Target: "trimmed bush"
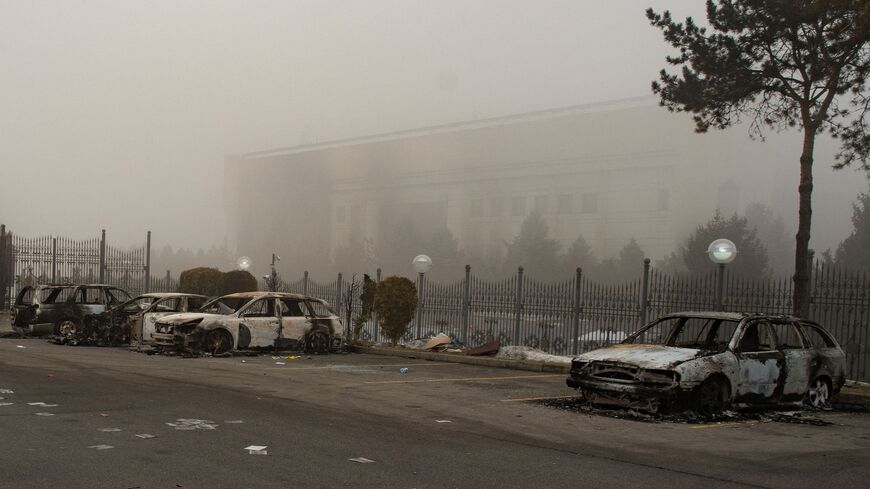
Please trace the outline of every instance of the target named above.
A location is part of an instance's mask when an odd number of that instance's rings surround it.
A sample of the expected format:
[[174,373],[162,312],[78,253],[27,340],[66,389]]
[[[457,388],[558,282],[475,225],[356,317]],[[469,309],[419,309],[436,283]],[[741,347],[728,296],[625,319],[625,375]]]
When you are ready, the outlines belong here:
[[178,291],[182,293],[200,294],[211,297],[216,296],[221,294],[221,284],[223,273],[215,268],[203,267],[199,267],[184,271],[180,274],[179,281]]
[[258,284],[256,279],[250,272],[241,270],[234,270],[223,273],[220,282],[220,295],[230,294],[240,292],[248,292],[258,290]]
[[378,285],[374,303],[374,309],[377,314],[382,334],[388,338],[394,344],[407,333],[409,324],[415,317],[417,305],[417,289],[412,281],[403,277],[394,276],[386,279]]

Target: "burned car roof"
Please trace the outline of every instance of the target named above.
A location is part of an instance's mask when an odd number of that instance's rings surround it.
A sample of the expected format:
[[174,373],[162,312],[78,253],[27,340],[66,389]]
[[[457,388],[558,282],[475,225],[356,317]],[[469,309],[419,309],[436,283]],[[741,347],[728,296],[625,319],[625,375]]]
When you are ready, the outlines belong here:
[[221,296],[222,298],[243,299],[251,299],[271,297],[278,298],[308,299],[322,301],[320,298],[294,293],[281,292],[263,291],[255,291],[251,292],[242,292]]
[[774,318],[788,320],[803,320],[793,316],[764,313],[742,312],[733,312],[689,311],[664,314],[661,318],[670,317],[693,317],[700,318],[723,319],[737,321],[749,318]]
[[159,298],[174,297],[208,297],[203,295],[197,294],[186,293],[168,292],[155,292],[151,293],[145,293],[138,296],[138,298],[145,297]]

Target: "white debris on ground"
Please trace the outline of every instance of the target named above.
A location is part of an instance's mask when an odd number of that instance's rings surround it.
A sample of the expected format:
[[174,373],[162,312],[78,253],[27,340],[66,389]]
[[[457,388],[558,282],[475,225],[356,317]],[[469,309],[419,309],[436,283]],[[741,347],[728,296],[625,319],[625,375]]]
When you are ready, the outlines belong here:
[[541,350],[526,346],[502,346],[496,355],[496,358],[519,360],[526,360],[559,364],[570,365],[573,357],[567,356],[562,356],[549,354]]
[[845,385],[849,387],[870,387],[870,383],[852,380],[845,380]]

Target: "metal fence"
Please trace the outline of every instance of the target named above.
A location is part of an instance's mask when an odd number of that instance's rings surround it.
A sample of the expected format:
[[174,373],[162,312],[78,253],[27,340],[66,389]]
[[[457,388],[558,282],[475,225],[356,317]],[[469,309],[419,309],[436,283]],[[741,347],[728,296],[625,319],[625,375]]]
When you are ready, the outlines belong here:
[[27,237],[17,235],[6,229],[5,225],[0,225],[0,309],[6,309],[24,286],[54,283],[98,283],[114,285],[126,290],[134,295],[150,291],[177,291],[177,282],[168,274],[164,277],[151,277],[150,260],[151,234],[149,230],[144,245],[123,249],[107,243],[105,230],[97,237],[81,240],[55,236]]
[[[698,276],[677,276],[654,270],[646,259],[638,268],[638,278],[627,283],[612,285],[593,282],[578,269],[573,277],[561,281],[543,282],[528,276],[521,267],[513,277],[500,280],[486,280],[474,275],[470,267],[466,267],[465,277],[457,282],[442,284],[418,277],[416,281],[419,297],[417,314],[403,340],[432,336],[442,332],[472,347],[496,339],[504,344],[532,346],[554,354],[570,355],[618,342],[650,320],[667,313],[682,311],[707,311],[720,309],[730,311],[791,314],[791,279],[748,280],[724,271],[720,278],[717,271]],[[837,337],[846,352],[849,379],[869,380],[870,272],[838,269],[818,262],[812,269],[809,317],[823,325]],[[360,310],[359,292],[348,291],[349,280],[340,274],[332,281],[321,283],[310,280],[307,271],[301,279],[291,283],[278,283],[278,289],[321,297],[333,304],[345,323],[352,325]],[[383,341],[374,319],[363,325],[361,339]],[[348,300],[351,313],[347,314]]]

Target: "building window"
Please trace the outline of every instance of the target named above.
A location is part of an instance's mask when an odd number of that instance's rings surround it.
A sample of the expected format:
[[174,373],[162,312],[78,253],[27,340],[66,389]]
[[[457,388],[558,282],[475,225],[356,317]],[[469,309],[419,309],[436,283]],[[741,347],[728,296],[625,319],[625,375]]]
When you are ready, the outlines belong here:
[[482,217],[483,213],[483,199],[474,199],[471,201],[470,214],[472,218],[478,218]]
[[535,209],[539,214],[543,215],[548,213],[548,197],[544,195],[545,196],[535,196]]
[[572,196],[569,194],[562,194],[557,197],[557,209],[559,214],[569,214],[573,211],[573,207]]
[[513,197],[511,204],[511,210],[512,216],[517,217],[525,216],[526,201],[525,197],[519,196],[521,197]]
[[346,220],[346,207],[344,206],[338,206],[337,208],[336,206],[335,217],[336,223],[344,223]]
[[667,211],[669,208],[669,189],[661,189],[658,194],[657,211]]
[[588,214],[597,213],[598,209],[597,193],[586,193],[582,195],[582,213]]
[[504,202],[502,197],[493,197],[490,202],[490,217],[501,217],[504,212]]

